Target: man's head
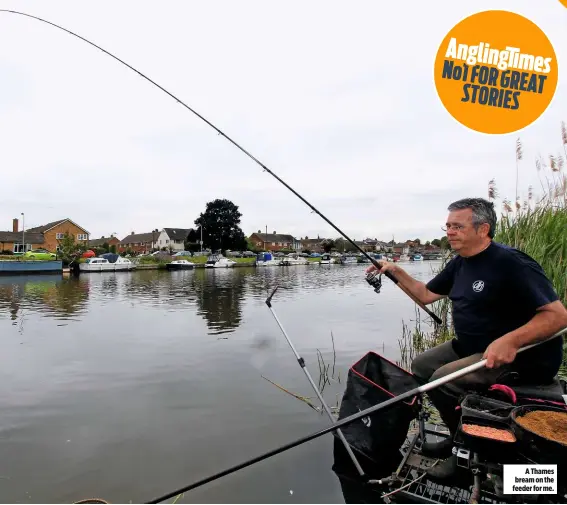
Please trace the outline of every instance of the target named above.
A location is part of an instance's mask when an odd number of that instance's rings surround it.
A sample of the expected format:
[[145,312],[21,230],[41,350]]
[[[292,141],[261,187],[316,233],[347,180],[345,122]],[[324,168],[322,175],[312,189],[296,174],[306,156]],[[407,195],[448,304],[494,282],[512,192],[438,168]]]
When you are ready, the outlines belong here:
[[449,214],[446,225],[447,235],[451,248],[457,252],[462,256],[470,256],[478,253],[488,246],[495,233],[497,217],[492,203],[482,198],[466,198],[451,203],[448,208]]

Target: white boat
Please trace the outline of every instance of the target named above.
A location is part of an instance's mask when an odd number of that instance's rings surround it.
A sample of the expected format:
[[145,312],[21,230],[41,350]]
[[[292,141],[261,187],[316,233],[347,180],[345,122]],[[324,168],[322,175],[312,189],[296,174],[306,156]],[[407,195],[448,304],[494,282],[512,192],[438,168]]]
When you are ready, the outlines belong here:
[[327,264],[331,264],[332,260],[330,254],[325,253],[325,254],[322,255],[321,258],[320,264],[322,265]]
[[299,256],[298,254],[290,253],[289,255],[283,258],[281,262],[283,266],[306,265],[309,263],[308,259],[304,257]]
[[261,266],[265,267],[270,266],[282,266],[282,260],[278,258],[274,258],[272,254],[268,252],[262,252],[257,254],[256,261],[256,266]]
[[421,254],[417,253],[410,257],[410,261],[423,261],[423,256]]
[[171,262],[166,265],[166,269],[170,270],[174,270],[193,269],[195,265],[194,263],[188,261],[188,260],[182,259],[184,260],[175,260]]
[[358,260],[356,256],[346,255],[341,258],[341,263],[344,264],[357,264],[358,262]]
[[204,268],[213,268],[218,261],[219,261],[220,257],[219,255],[210,255],[207,259],[207,260],[204,266],[206,267]]
[[87,259],[85,263],[79,263],[79,270],[82,272],[93,272],[116,271],[128,271],[134,269],[135,265],[127,258],[118,257],[115,262],[110,262],[108,259],[100,257],[93,257]]
[[215,268],[226,268],[233,267],[236,263],[237,262],[233,260],[225,257],[222,257],[218,259],[218,261],[212,266]]

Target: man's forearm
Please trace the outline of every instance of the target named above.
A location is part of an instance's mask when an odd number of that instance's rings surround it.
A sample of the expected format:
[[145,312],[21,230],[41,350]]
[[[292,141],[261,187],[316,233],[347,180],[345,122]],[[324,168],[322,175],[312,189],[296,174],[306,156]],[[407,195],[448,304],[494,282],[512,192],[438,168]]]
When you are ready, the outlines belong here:
[[509,333],[508,337],[518,349],[528,345],[543,341],[555,334],[559,331],[567,327],[567,313],[560,308],[559,310],[543,310],[537,313],[529,322],[517,329]]
[[422,282],[418,281],[409,275],[406,271],[401,268],[396,266],[396,267],[393,273],[396,278],[417,298],[424,304],[428,303],[427,296],[427,290],[426,285]]

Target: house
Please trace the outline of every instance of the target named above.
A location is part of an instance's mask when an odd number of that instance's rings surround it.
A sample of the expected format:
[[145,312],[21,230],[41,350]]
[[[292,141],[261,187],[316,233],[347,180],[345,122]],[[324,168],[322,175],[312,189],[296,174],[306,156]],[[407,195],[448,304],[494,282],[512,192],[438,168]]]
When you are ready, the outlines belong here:
[[119,243],[120,245],[120,240],[112,234],[108,237],[102,236],[101,238],[89,240],[89,244],[87,245],[91,248],[94,248],[101,247],[106,243],[110,246],[114,245],[118,248]]
[[307,250],[311,252],[319,253],[323,253],[324,249],[322,243],[325,239],[319,237],[315,239],[309,239],[307,236],[303,239],[301,239],[301,250]]
[[[61,241],[67,233],[73,238],[74,242],[87,244],[89,239],[89,232],[85,229],[67,218],[43,225],[23,230],[19,230],[19,223],[18,219],[14,219],[12,232],[0,232],[0,249],[20,253],[33,249],[42,248],[54,253],[59,250]],[[25,247],[22,245],[25,240]]]
[[122,239],[117,246],[117,253],[123,253],[129,250],[139,254],[147,254],[156,248],[156,243],[159,232],[155,230],[151,232],[141,233],[136,234],[132,230],[131,234]]
[[43,234],[44,240],[42,247],[51,252],[59,251],[60,247],[60,243],[64,238],[66,234],[70,235],[76,243],[81,243],[87,246],[90,233],[85,229],[67,218],[61,220],[52,222],[44,225],[28,229],[25,233],[39,233]]
[[[44,236],[40,233],[30,233],[29,231],[19,230],[19,220],[14,217],[12,225],[12,231],[0,231],[0,255],[2,252],[15,253],[22,253],[29,250],[44,247]],[[25,240],[25,250],[23,245]]]
[[298,251],[302,248],[301,242],[296,239],[291,235],[287,234],[279,234],[275,231],[270,234],[262,233],[260,230],[256,233],[252,233],[249,238],[249,240],[256,248],[271,251],[278,251],[282,249]]
[[177,251],[183,251],[185,246],[184,244],[187,238],[192,229],[172,228],[163,228],[159,233],[155,246],[160,249],[165,248],[168,250]]
[[380,241],[375,238],[374,239],[367,238],[360,243],[356,243],[366,252],[386,252],[389,248],[388,244],[382,241]]
[[398,243],[393,245],[393,252],[397,254],[409,254],[410,248],[406,243]]

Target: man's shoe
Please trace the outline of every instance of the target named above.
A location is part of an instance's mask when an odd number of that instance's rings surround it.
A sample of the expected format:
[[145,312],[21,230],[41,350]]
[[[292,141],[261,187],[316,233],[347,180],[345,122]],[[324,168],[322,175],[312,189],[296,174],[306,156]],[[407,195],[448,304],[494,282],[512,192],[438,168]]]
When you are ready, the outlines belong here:
[[427,477],[428,478],[433,481],[445,481],[456,476],[458,468],[457,462],[457,458],[456,454],[452,454],[449,458],[439,462],[426,471]]
[[447,458],[452,455],[453,441],[453,437],[449,436],[440,442],[429,443],[427,442],[423,443],[421,448],[421,452],[424,456],[438,458]]

